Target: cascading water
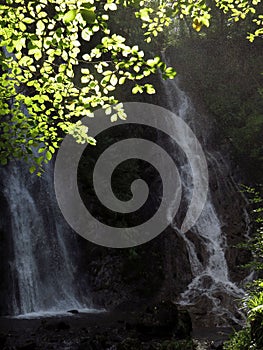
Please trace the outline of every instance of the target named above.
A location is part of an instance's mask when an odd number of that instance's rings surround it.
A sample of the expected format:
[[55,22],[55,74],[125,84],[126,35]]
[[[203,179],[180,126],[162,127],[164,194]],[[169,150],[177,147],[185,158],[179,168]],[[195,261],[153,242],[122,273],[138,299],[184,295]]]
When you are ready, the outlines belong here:
[[[179,305],[185,305],[189,310],[193,309],[193,313],[202,315],[202,319],[200,324],[207,325],[225,326],[231,323],[240,324],[243,322],[243,315],[238,309],[235,302],[244,295],[244,291],[230,280],[228,266],[225,255],[226,243],[226,239],[222,230],[222,225],[214,207],[210,191],[209,190],[207,200],[201,215],[191,231],[184,234],[180,231],[175,223],[174,228],[183,239],[187,248],[193,279],[179,298]],[[193,117],[195,111],[188,97],[178,86],[178,79],[163,82],[167,107],[189,124],[194,131],[198,128]],[[190,165],[184,160],[180,160],[180,169],[181,179],[184,190],[186,203],[190,203],[192,192],[192,176],[196,176],[195,161]],[[185,144],[193,142],[188,135],[182,133],[180,143]],[[210,164],[211,153],[207,158],[208,164]]]
[[36,175],[30,175],[28,169],[22,164],[18,162],[11,164],[2,170],[2,180],[4,188],[4,195],[8,204],[11,217],[11,224],[13,249],[12,276],[14,288],[12,302],[13,315],[33,313],[53,313],[82,308],[90,306],[90,301],[85,288],[84,296],[80,294],[79,280],[73,276],[75,272],[74,263],[74,252],[76,252],[76,241],[65,224],[57,207],[54,194],[52,175],[52,165],[48,166],[43,176],[39,180]]
[[[5,198],[10,210],[14,260],[12,264],[12,275],[14,288],[13,297],[13,314],[23,314],[35,312],[54,312],[91,306],[86,288],[84,298],[79,285],[79,276],[75,279],[74,259],[75,243],[74,238],[65,226],[65,222],[60,215],[55,199],[52,180],[52,167],[48,168],[46,172],[40,180],[36,180],[36,176],[30,176],[27,169],[18,162],[3,170],[3,181]],[[179,302],[190,307],[203,308],[215,316],[218,326],[227,323],[230,318],[239,323],[242,317],[233,305],[233,300],[240,298],[243,294],[243,290],[239,288],[230,280],[227,261],[225,256],[226,240],[222,231],[222,225],[213,203],[211,193],[209,193],[207,201],[202,213],[197,222],[190,232],[183,234],[174,223],[174,229],[182,238],[187,249],[193,277],[192,281],[181,295]],[[166,104],[172,111],[187,122],[195,132],[198,128],[193,119],[194,110],[187,96],[178,86],[177,80],[167,81],[163,84],[165,94]],[[191,166],[182,158],[179,168],[186,202],[190,202],[193,184],[192,177],[197,171],[198,159],[193,160]],[[182,131],[180,144],[186,146],[195,141]],[[214,167],[218,167],[214,155],[207,152],[207,159]]]
[[[23,315],[31,313],[56,313],[73,309],[85,308],[91,304],[87,295],[81,295],[78,280],[74,278],[74,258],[73,253],[76,249],[74,238],[69,234],[56,203],[53,185],[52,165],[47,165],[45,174],[38,180],[36,175],[30,176],[28,168],[20,162],[12,162],[9,166],[2,169],[1,176],[2,185],[4,189],[3,194],[9,210],[13,248],[13,260],[10,264],[13,288],[12,307],[6,308],[14,315]],[[23,112],[27,115],[27,110],[23,107]]]

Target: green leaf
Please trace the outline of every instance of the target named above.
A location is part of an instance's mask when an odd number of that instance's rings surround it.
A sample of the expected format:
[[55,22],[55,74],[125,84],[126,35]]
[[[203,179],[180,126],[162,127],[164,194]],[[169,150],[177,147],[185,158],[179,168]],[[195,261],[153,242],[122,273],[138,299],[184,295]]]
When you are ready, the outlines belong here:
[[[90,32],[89,28],[84,28],[81,33],[82,38],[86,41],[90,41]],[[84,56],[88,55],[86,54],[87,55],[83,55],[84,60],[85,59]]]
[[146,22],[150,21],[149,12],[147,8],[143,8],[145,9],[140,10],[139,14],[142,21],[146,21]]
[[37,165],[41,165],[42,162],[44,157],[42,156],[39,157],[35,159]]
[[54,154],[55,152],[55,150],[53,146],[49,146],[49,151]]
[[90,82],[90,76],[88,75],[83,76],[81,78],[81,82],[82,84],[86,84]]
[[42,56],[42,54],[41,50],[37,49],[36,50],[34,54],[34,56],[35,60],[39,60]]
[[104,6],[104,10],[107,11],[107,10],[116,11],[117,9],[117,5],[114,3],[106,3]]
[[147,84],[145,85],[147,94],[155,94],[156,92],[154,88],[151,84]]
[[92,137],[88,137],[88,143],[95,146],[96,144],[96,140]]
[[118,82],[118,79],[114,73],[111,77],[110,82],[110,83],[112,86],[116,86]]
[[26,31],[27,27],[26,26],[23,22],[19,22],[19,28],[22,32]]
[[22,20],[22,21],[27,24],[32,24],[34,21],[34,19],[27,17]]
[[143,88],[141,86],[137,85],[134,87],[133,86],[132,93],[133,94],[137,94],[138,92],[141,93],[143,92]]
[[65,24],[67,24],[71,22],[75,19],[77,12],[78,11],[73,9],[71,10],[70,10],[64,15],[63,20]]
[[1,165],[6,165],[7,163],[7,159],[6,158],[2,158],[0,161]]
[[94,7],[94,5],[92,3],[88,2],[86,3],[82,3],[82,5],[80,5],[86,9],[89,9]]
[[192,24],[193,29],[194,29],[198,32],[200,31],[203,25],[203,23],[197,18],[195,19],[194,20]]
[[118,118],[118,116],[116,113],[112,115],[110,119],[112,123],[113,122],[116,122]]
[[45,25],[43,21],[39,20],[37,23],[37,29],[42,32],[45,30]]
[[43,153],[45,150],[45,148],[39,148],[38,153]]
[[36,166],[31,166],[29,170],[29,171],[32,175],[36,170]]
[[170,67],[168,67],[165,71],[166,76],[170,78],[171,79],[173,79],[176,75],[176,70],[175,72],[174,68]]
[[80,12],[84,20],[88,23],[94,23],[96,19],[96,15],[94,11],[92,10],[85,9],[81,9]]
[[121,77],[119,80],[119,85],[123,85],[125,83],[126,77]]
[[105,114],[107,115],[110,115],[112,111],[112,109],[110,105],[109,108],[108,106],[105,110]]
[[47,151],[46,154],[46,158],[48,161],[52,159],[52,153],[49,151]]
[[6,50],[10,53],[12,53],[14,49],[14,46],[10,44],[7,46],[6,45]]

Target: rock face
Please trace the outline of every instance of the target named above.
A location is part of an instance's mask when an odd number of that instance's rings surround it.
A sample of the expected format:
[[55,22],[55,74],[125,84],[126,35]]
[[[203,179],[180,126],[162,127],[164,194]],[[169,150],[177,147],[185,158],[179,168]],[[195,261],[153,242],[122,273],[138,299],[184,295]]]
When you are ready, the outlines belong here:
[[[175,233],[170,227],[164,233],[154,240],[142,246],[128,250],[113,250],[101,247],[96,247],[85,241],[80,238],[80,243],[86,252],[83,256],[83,270],[81,271],[87,278],[94,305],[105,307],[107,309],[132,310],[140,309],[143,304],[147,305],[152,302],[157,302],[167,298],[172,300],[176,299],[176,296],[182,293],[191,280],[192,276],[188,260],[187,251],[183,245],[182,238]],[[181,269],[183,263],[185,268]]]
[[[217,154],[219,164],[216,167],[210,166],[214,169],[210,177],[211,181],[211,187],[214,188],[213,193],[214,202],[222,224],[222,231],[224,232],[226,239],[226,258],[228,262],[230,276],[233,281],[239,283],[248,275],[248,271],[241,267],[251,259],[251,253],[247,250],[235,247],[241,242],[247,241],[250,227],[250,222],[248,212],[248,202],[242,192],[242,186],[238,187],[236,180],[242,185],[242,180],[238,180],[235,173],[228,164],[224,161],[223,157]],[[215,173],[215,169],[217,169],[217,174]]]

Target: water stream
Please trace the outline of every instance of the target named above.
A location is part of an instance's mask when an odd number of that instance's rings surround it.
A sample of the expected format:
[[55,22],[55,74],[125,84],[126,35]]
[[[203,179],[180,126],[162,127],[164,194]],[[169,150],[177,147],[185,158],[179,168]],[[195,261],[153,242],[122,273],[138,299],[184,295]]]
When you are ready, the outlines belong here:
[[79,291],[79,282],[75,275],[75,259],[76,243],[74,236],[65,223],[57,207],[53,189],[52,164],[48,166],[43,176],[39,179],[34,175],[30,175],[28,169],[20,162],[15,162],[3,171],[4,193],[9,205],[11,216],[11,224],[14,255],[11,272],[13,280],[13,284],[17,290],[13,290],[13,315],[33,313],[40,313],[60,312],[64,310],[86,308],[91,305],[88,295],[80,296]]
[[[228,325],[230,319],[236,324],[242,324],[244,319],[242,314],[237,307],[237,300],[244,296],[244,290],[230,280],[228,264],[225,256],[226,240],[221,223],[214,206],[211,192],[209,191],[206,203],[201,215],[195,225],[191,230],[191,234],[181,232],[176,223],[174,223],[174,228],[183,239],[186,245],[193,278],[191,282],[179,298],[179,303],[196,312],[199,307],[200,315],[205,308],[208,314],[214,318],[214,325],[219,326]],[[194,131],[198,126],[194,119],[196,114],[189,98],[178,86],[178,79],[167,81],[163,84],[168,108],[170,109],[188,123]],[[187,203],[190,203],[192,192],[192,183],[191,179],[196,173],[194,161],[191,165],[183,160],[180,163],[180,170],[181,178]],[[185,143],[192,142],[188,135],[182,134],[182,139]],[[209,162],[213,154],[207,154],[207,161]],[[232,178],[232,182],[227,185],[234,187],[234,182]],[[213,166],[216,166],[215,161]],[[218,171],[220,174],[220,167]]]

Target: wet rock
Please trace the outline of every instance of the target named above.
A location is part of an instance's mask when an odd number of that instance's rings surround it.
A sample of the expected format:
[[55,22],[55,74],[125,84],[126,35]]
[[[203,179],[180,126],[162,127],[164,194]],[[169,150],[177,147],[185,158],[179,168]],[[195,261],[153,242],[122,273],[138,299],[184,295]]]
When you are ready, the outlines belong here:
[[207,296],[203,295],[193,300],[193,305],[189,306],[188,307],[194,327],[198,327],[202,325],[204,327],[209,327],[213,322],[209,316],[209,311],[207,310],[212,310],[213,306],[212,302]]

